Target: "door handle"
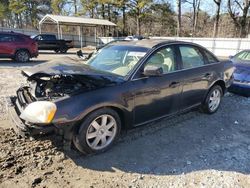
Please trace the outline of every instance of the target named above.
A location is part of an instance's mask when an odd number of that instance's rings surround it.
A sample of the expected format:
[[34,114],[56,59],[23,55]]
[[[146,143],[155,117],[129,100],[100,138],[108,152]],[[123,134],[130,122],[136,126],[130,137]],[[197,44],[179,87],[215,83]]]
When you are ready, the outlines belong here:
[[204,76],[204,78],[209,79],[212,77],[212,73],[206,73]]
[[172,88],[178,87],[180,84],[180,82],[177,82],[173,81],[175,82],[170,83],[169,87]]

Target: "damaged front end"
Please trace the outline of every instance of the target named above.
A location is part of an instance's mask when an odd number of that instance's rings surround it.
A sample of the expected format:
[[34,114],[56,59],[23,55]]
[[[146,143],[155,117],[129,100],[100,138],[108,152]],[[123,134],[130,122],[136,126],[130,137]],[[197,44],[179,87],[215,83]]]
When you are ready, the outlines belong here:
[[[44,134],[55,131],[64,132],[66,128],[76,124],[77,115],[81,113],[85,109],[77,109],[75,113],[66,109],[72,109],[78,102],[77,97],[75,96],[100,88],[117,84],[123,82],[124,80],[114,75],[92,69],[88,66],[69,58],[65,58],[63,59],[59,59],[54,62],[49,62],[21,72],[27,78],[27,83],[23,85],[17,90],[16,95],[6,99],[7,101],[9,115],[15,130],[19,135],[24,136],[28,135],[33,136],[39,134]],[[64,101],[70,101],[65,104],[70,106],[57,107]],[[69,115],[72,117],[70,120],[63,118]],[[71,102],[71,96],[74,100]]]
[[27,84],[21,87],[17,90],[16,95],[9,98],[7,100],[8,107],[10,118],[15,126],[15,130],[19,135],[24,136],[31,135],[44,134],[54,131],[57,127],[53,126],[53,121],[52,121],[57,109],[55,102],[59,99],[82,92],[93,89],[94,86],[88,84],[84,84],[77,80],[74,76],[70,75],[58,75],[36,74],[29,77],[23,71],[23,73],[27,78]]

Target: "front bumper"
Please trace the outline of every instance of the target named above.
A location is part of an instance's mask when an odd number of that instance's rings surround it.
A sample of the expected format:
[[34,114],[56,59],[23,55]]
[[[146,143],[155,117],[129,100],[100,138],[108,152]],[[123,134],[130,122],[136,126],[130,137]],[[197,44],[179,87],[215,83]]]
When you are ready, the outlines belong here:
[[47,134],[56,131],[56,127],[52,125],[46,125],[42,126],[31,124],[28,123],[19,118],[20,113],[20,105],[18,105],[18,102],[16,97],[9,97],[5,99],[7,100],[6,101],[8,113],[9,118],[11,122],[11,124],[15,132],[19,135],[23,137],[29,136],[33,136],[43,134]]
[[250,97],[250,84],[240,83],[236,83],[234,82],[228,89],[228,91],[236,94],[242,95],[248,97]]

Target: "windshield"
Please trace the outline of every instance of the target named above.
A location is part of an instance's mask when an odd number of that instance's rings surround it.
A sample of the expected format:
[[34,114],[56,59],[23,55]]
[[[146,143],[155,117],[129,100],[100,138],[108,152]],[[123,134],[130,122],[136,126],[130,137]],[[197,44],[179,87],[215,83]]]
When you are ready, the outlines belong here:
[[130,46],[117,46],[119,45],[112,46],[112,45],[104,48],[100,50],[100,51],[85,63],[95,69],[111,73],[116,74],[120,76],[127,76],[130,72],[135,66],[141,58],[145,55],[148,50],[147,48]]
[[235,55],[234,59],[239,60],[246,61],[250,61],[250,52],[248,51],[243,51]]

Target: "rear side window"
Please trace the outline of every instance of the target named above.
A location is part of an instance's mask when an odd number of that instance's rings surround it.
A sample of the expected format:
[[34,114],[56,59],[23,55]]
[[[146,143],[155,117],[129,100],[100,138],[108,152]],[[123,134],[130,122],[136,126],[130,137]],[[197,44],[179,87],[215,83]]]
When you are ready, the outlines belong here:
[[204,61],[203,56],[199,50],[200,49],[190,46],[181,46],[179,47],[183,64],[183,69],[187,69],[192,68],[203,66],[205,64]]
[[0,42],[12,42],[14,40],[12,36],[13,35],[1,34],[0,37]]
[[0,42],[22,42],[24,40],[21,36],[15,35],[1,34],[0,35]]
[[216,63],[219,62],[211,53],[205,50],[204,51],[204,52],[207,58],[208,64]]

